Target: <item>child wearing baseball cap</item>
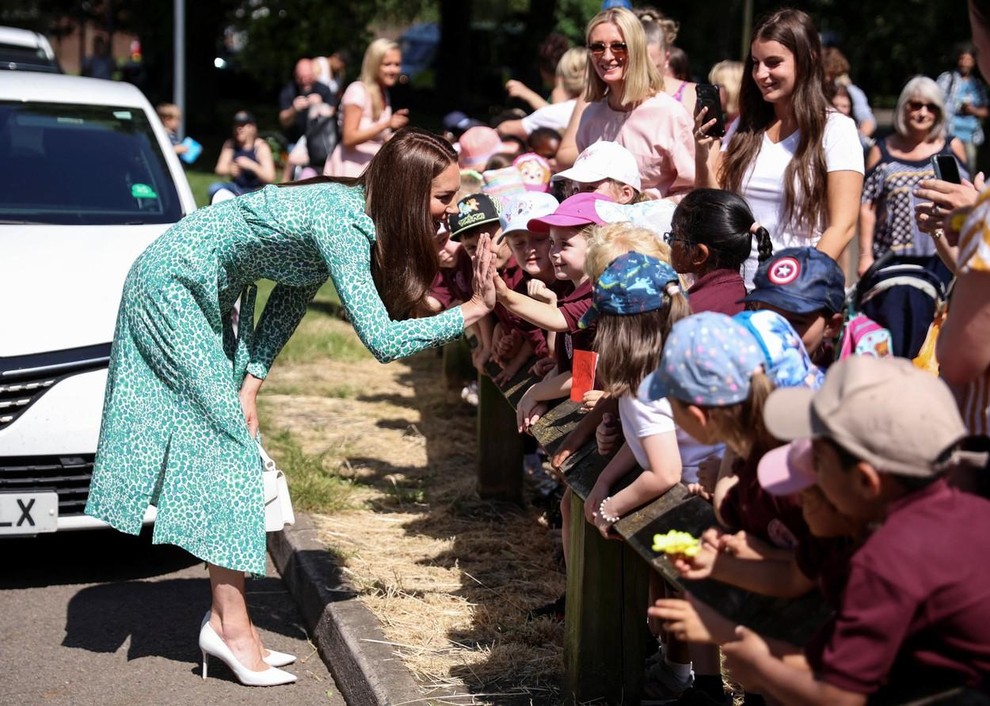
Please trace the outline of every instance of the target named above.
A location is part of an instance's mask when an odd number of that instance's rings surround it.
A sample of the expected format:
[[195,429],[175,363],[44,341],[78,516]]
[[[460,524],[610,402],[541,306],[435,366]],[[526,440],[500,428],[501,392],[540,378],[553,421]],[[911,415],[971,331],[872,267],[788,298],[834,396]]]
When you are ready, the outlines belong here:
[[778,390],[769,396],[763,416],[769,432],[783,440],[811,438],[813,475],[786,461],[760,471],[765,485],[790,491],[813,482],[840,512],[858,522],[868,537],[851,557],[838,611],[820,636],[805,649],[810,671],[796,668],[771,655],[764,639],[743,627],[736,628],[735,639],[722,647],[730,670],[744,684],[758,684],[763,693],[782,703],[857,704],[877,701],[900,703],[955,689],[970,689],[976,704],[988,694],[987,676],[990,672],[990,520],[990,501],[950,488],[943,475],[966,431],[953,396],[944,382],[901,359],[854,356],[834,364],[820,390]]
[[562,333],[555,350],[557,374],[534,385],[525,393],[517,406],[517,419],[521,431],[527,430],[547,409],[546,401],[568,396],[571,385],[571,365],[574,349],[592,351],[594,339],[594,329],[579,329],[578,322],[591,305],[593,284],[584,270],[589,226],[604,224],[595,209],[595,202],[609,198],[597,193],[580,193],[563,201],[552,214],[530,220],[527,225],[528,230],[538,233],[548,233],[551,245],[550,256],[557,279],[568,281],[575,286],[573,292],[559,300],[556,306],[540,302],[514,291],[511,285],[496,278],[498,302],[518,316],[546,330]]
[[[501,239],[509,248],[522,274],[513,288],[518,294],[530,297],[555,307],[558,300],[573,291],[573,286],[568,280],[557,280],[549,257],[550,243],[548,234],[531,232],[527,226],[530,220],[552,214],[560,204],[548,193],[526,192],[506,199],[500,218],[502,232]],[[503,370],[495,380],[499,384],[512,379],[527,360],[534,354],[543,360],[552,354],[553,334],[548,335],[539,327],[511,313],[503,306],[498,309],[506,315],[499,318],[504,328],[518,330],[530,345],[519,346],[514,355],[504,363]]]
[[557,173],[552,178],[553,182],[562,182],[565,195],[569,196],[582,192],[593,192],[602,194],[619,204],[628,204],[633,202],[639,197],[642,188],[640,172],[635,158],[630,151],[617,143],[603,140],[592,143],[580,153],[571,168]]
[[714,489],[714,508],[721,523],[731,529],[742,530],[776,547],[791,550],[809,533],[796,500],[772,497],[760,488],[757,478],[757,463],[764,453],[782,444],[769,433],[759,413],[770,392],[777,387],[794,386],[817,387],[821,382],[821,371],[811,362],[797,334],[782,317],[771,311],[741,313],[733,318],[714,312],[702,312],[675,324],[665,344],[660,363],[642,394],[649,399],[669,398],[676,424],[698,441],[707,444],[725,443],[736,459],[725,463]]

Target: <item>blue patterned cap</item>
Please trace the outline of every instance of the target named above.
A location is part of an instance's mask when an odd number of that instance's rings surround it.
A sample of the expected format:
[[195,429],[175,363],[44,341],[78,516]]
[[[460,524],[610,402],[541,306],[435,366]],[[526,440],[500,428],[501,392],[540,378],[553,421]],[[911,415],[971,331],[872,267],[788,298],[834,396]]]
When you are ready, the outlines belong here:
[[775,387],[804,387],[817,390],[824,381],[824,372],[812,362],[800,337],[785,318],[776,312],[768,310],[742,312],[732,317],[751,332],[761,347],[766,361],[765,371]]
[[713,312],[702,312],[676,322],[666,340],[658,369],[649,377],[649,384],[644,386],[649,401],[670,397],[690,404],[710,406],[727,406],[744,400],[749,396],[751,376],[765,365],[765,360],[762,348],[748,328],[725,314]]
[[592,306],[579,321],[579,328],[589,328],[602,312],[617,315],[631,315],[661,309],[664,303],[664,289],[669,282],[679,283],[677,272],[667,263],[654,257],[638,252],[632,251],[619,256],[608,265],[595,285]]

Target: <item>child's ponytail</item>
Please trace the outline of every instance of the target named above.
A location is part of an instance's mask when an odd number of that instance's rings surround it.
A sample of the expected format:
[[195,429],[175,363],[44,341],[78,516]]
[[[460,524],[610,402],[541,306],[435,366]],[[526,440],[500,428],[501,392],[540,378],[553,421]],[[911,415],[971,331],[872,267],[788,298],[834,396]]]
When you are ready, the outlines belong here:
[[666,340],[673,325],[677,322],[693,314],[687,296],[680,285],[675,282],[669,282],[664,289],[665,311],[664,325],[661,330],[662,339]]
[[750,230],[757,243],[758,261],[761,263],[773,256],[773,247],[770,234],[766,228],[758,223],[754,223]]

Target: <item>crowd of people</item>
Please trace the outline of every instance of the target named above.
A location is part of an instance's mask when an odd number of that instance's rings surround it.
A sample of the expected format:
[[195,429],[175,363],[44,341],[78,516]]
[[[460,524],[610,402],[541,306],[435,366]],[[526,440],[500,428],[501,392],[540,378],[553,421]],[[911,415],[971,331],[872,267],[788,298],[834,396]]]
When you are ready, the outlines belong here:
[[[218,189],[245,194],[190,216],[153,245],[131,272],[113,352],[104,423],[87,511],[131,532],[149,502],[160,506],[155,539],[180,544],[210,563],[213,603],[199,634],[204,656],[225,660],[244,684],[282,685],[295,677],[274,665],[249,621],[243,573],[265,571],[257,479],[252,478],[257,390],[321,281],[331,277],[362,340],[383,361],[466,335],[476,369],[505,383],[529,365],[537,379],[517,404],[518,432],[526,435],[553,404],[568,398],[582,404],[583,419],[545,465],[560,479],[573,453],[592,440],[610,460],[584,504],[585,519],[610,539],[615,522],[680,484],[711,505],[719,524],[672,561],[686,579],[710,578],[785,599],[818,590],[834,614],[807,646],[782,644],[737,625],[655,577],[648,612],[659,648],[645,664],[647,700],[727,704],[722,668],[746,689],[746,703],[860,704],[937,693],[981,704],[990,694],[990,517],[986,473],[990,370],[990,199],[974,161],[988,102],[973,69],[990,54],[990,16],[970,0],[974,44],[959,53],[958,72],[908,80],[898,100],[892,134],[884,136],[844,57],[824,48],[810,17],[800,10],[780,9],[757,22],[745,63],[721,61],[710,72],[722,105],[705,104],[676,50],[677,24],[655,9],[607,8],[588,21],[583,48],[552,40],[540,52],[550,100],[514,80],[505,89],[531,106],[529,115],[503,115],[492,126],[458,112],[445,117],[443,138],[408,126],[411,116],[389,101],[402,62],[398,45],[378,38],[367,48],[358,79],[343,89],[341,61],[301,59],[280,98],[279,121],[297,150],[293,175],[330,177],[276,189],[274,164],[249,112],[239,112],[217,165]],[[254,330],[252,285],[261,275],[279,282]],[[885,284],[847,289],[843,261],[858,232],[860,281]],[[248,312],[235,336],[228,318],[238,296]],[[567,491],[559,503],[566,535],[571,504]]]
[[[553,83],[571,114],[554,154],[539,154],[526,117],[486,126],[459,114],[446,127],[460,154],[462,188],[430,299],[437,311],[465,297],[479,236],[493,239],[497,272],[495,313],[473,326],[473,360],[482,375],[492,360],[501,371],[495,381],[511,380],[528,363],[538,378],[517,403],[518,432],[527,433],[550,407],[567,398],[581,403],[585,416],[546,464],[560,478],[570,456],[591,439],[609,460],[584,503],[585,518],[608,539],[614,523],[680,484],[712,504],[719,525],[702,537],[698,554],[673,559],[685,579],[717,579],[758,593],[789,598],[819,590],[834,615],[808,645],[781,645],[734,624],[655,577],[648,614],[660,648],[645,664],[645,697],[649,702],[728,703],[717,653],[746,691],[746,703],[864,703],[940,692],[944,698],[983,698],[990,669],[986,572],[956,547],[976,541],[986,552],[990,513],[985,480],[968,472],[985,463],[988,362],[986,297],[959,304],[960,287],[983,287],[987,225],[980,219],[982,175],[974,177],[967,139],[954,133],[958,100],[925,75],[910,78],[897,101],[891,134],[884,136],[842,53],[823,46],[808,14],[786,8],[764,18],[755,28],[746,67],[722,64],[711,71],[724,90],[721,120],[685,96],[694,84],[669,74],[670,22],[657,12],[608,8],[587,25],[585,82],[580,92],[566,82],[576,61],[563,54]],[[919,301],[919,283],[898,280],[876,290],[850,287],[842,263],[858,233],[859,257],[848,277],[876,278],[889,267],[919,268],[934,278],[938,292]],[[530,179],[521,165],[546,156],[550,174]],[[571,503],[568,490],[559,503],[566,549]],[[935,157],[955,161],[960,180],[933,168]],[[563,617],[566,596],[533,614]],[[943,287],[957,286],[942,326]],[[975,81],[970,47],[967,75]],[[534,117],[547,109],[533,100]]]

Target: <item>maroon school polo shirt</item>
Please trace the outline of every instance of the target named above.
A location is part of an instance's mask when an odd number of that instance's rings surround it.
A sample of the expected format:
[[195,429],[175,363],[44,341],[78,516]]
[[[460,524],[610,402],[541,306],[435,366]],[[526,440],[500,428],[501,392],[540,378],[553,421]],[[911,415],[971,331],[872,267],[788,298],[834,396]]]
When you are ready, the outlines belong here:
[[823,650],[806,652],[810,663],[825,682],[851,692],[870,695],[879,690],[916,692],[909,684],[925,687],[960,685],[979,686],[990,672],[990,501],[958,491],[940,480],[891,504],[886,518],[852,557],[845,592]]
[[473,295],[472,285],[473,273],[473,263],[471,258],[463,247],[457,250],[453,267],[440,269],[435,279],[430,292],[433,297],[438,300],[444,310],[449,309],[456,302],[462,303],[468,301]]
[[593,283],[589,280],[575,288],[573,292],[558,301],[558,308],[567,323],[568,331],[558,334],[555,356],[557,362],[558,372],[566,372],[572,370],[573,349],[594,351],[594,343],[595,327],[591,326],[587,329],[579,329],[578,323],[583,315],[590,309],[593,301]]
[[688,290],[688,299],[693,313],[699,313],[705,311],[712,311],[732,316],[744,310],[744,305],[741,301],[746,295],[744,281],[738,270],[724,269],[717,269],[700,276]]
[[811,533],[803,517],[800,505],[795,496],[775,496],[768,493],[760,486],[757,474],[758,461],[764,454],[755,449],[750,455],[750,459],[735,459],[732,470],[739,480],[726,494],[719,508],[719,514],[730,529],[743,530],[779,548],[796,550],[800,543],[818,541]]

